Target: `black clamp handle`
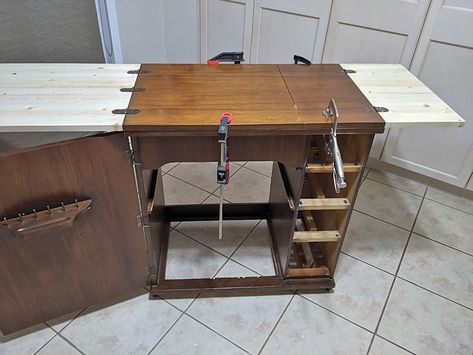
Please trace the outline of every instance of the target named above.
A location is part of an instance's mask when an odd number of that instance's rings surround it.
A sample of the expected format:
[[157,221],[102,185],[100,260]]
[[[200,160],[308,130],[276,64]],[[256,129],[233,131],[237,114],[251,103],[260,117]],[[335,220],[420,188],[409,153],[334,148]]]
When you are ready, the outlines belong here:
[[307,65],[311,65],[311,61],[310,61],[307,59],[303,57],[298,55],[294,55],[293,60],[294,58],[294,64],[298,64],[300,62]]
[[221,62],[234,62],[234,64],[239,64],[244,61],[244,57],[243,59],[244,53],[242,52],[223,52],[219,54],[212,58],[207,61],[207,64],[218,64]]

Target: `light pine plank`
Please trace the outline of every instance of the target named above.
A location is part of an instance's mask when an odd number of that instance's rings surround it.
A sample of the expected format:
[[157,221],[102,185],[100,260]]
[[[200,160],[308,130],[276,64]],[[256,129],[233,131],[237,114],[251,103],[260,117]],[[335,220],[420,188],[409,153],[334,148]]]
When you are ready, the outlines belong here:
[[373,106],[386,107],[390,112],[380,112],[381,117],[386,121],[386,128],[393,127],[461,127],[466,122],[442,100],[418,79],[400,64],[340,64],[346,70],[354,70],[356,73],[348,73],[350,77],[367,98]]

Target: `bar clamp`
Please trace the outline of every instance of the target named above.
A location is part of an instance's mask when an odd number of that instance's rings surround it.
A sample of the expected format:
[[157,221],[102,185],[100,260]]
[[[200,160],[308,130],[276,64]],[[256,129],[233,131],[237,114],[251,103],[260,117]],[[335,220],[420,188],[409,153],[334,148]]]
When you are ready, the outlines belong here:
[[332,126],[329,138],[329,147],[328,152],[333,158],[333,178],[334,186],[336,193],[340,193],[340,189],[348,187],[345,181],[343,163],[340,151],[338,146],[337,139],[337,129],[339,116],[339,112],[335,100],[331,97],[328,108],[322,113],[326,117],[333,117],[333,126]]

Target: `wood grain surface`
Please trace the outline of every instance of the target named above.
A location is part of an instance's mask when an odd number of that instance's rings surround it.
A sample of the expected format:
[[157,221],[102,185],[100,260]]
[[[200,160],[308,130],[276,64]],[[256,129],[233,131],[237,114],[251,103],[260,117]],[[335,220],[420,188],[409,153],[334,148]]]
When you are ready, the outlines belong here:
[[0,178],[1,182],[0,217],[10,219],[21,213],[29,214],[34,208],[38,211],[45,210],[48,204],[51,208],[79,200],[92,199],[92,209],[77,220],[70,228],[22,240],[1,235],[0,243],[0,330],[5,334],[51,319],[145,286],[144,268],[146,263],[143,237],[137,225],[138,206],[132,170],[125,157],[126,141],[121,133],[106,136],[88,137],[13,154],[8,154],[0,157]]
[[308,134],[311,130],[328,131],[332,125],[332,120],[323,116],[322,112],[327,106],[331,97],[336,99],[340,112],[339,130],[361,130],[373,132],[383,132],[384,122],[378,113],[365,111],[371,105],[339,65],[185,65],[148,64],[142,66],[142,71],[137,80],[136,86],[145,88],[145,92],[134,92],[129,107],[139,109],[141,113],[125,116],[124,130],[130,133],[149,132],[215,132],[222,112],[232,112],[231,132],[238,134],[272,134],[276,131],[298,134]]

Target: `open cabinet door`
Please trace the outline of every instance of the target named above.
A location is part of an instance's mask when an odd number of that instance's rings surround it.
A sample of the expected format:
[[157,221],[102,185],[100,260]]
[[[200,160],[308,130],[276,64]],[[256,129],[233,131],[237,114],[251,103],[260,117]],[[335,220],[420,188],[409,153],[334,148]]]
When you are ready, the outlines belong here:
[[0,218],[5,220],[0,222],[0,329],[3,334],[7,334],[145,286],[145,248],[142,234],[137,222],[139,211],[133,171],[126,158],[127,142],[122,133],[78,139],[18,152],[0,155]]

